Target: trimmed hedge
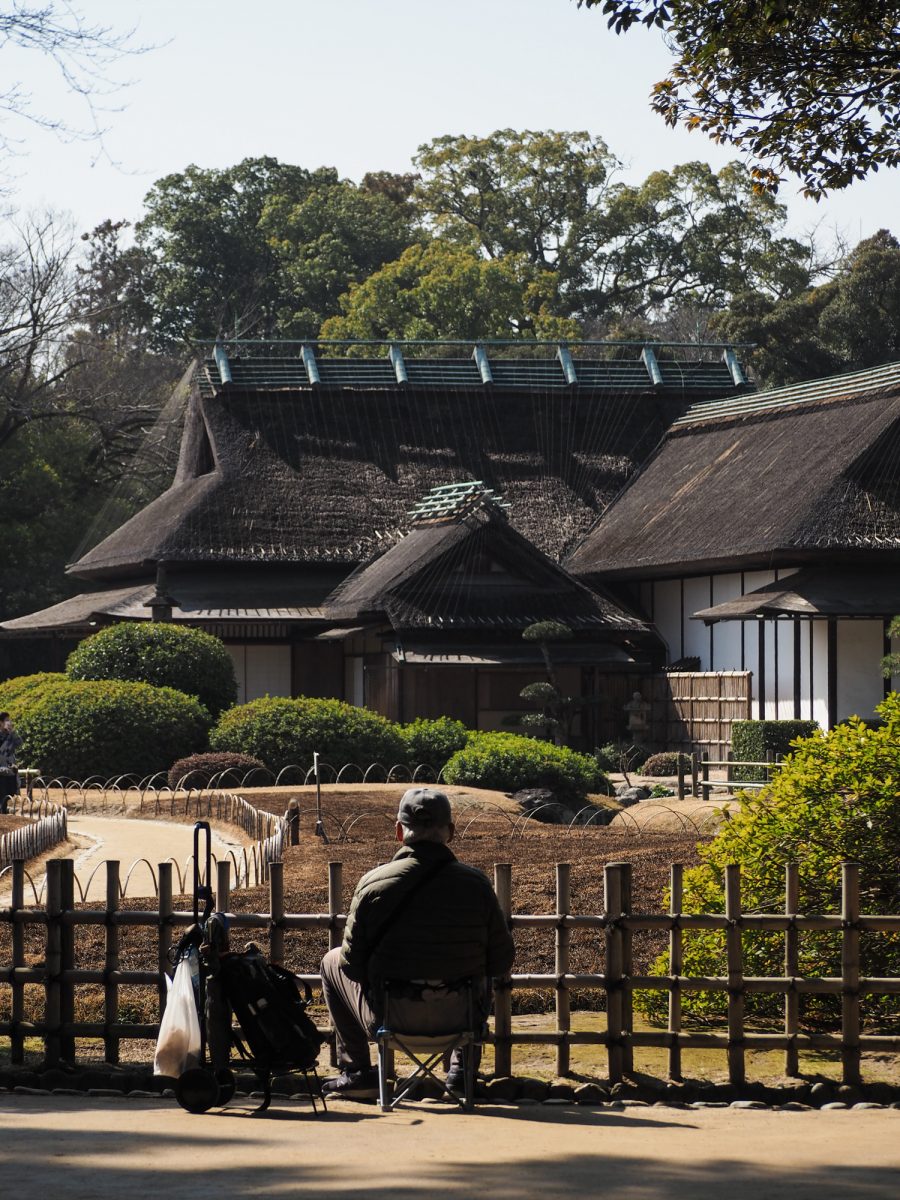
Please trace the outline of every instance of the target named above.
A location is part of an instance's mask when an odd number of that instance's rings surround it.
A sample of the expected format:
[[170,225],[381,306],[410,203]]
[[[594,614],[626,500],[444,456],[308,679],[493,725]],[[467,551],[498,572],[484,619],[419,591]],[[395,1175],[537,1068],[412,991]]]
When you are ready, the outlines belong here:
[[453,755],[444,768],[444,778],[448,784],[474,786],[510,792],[528,788],[548,788],[564,799],[581,799],[588,793],[608,792],[607,779],[595,758],[548,742],[503,732],[472,734],[467,745]]
[[97,775],[107,778],[123,774],[146,776],[167,769],[173,759],[204,748],[211,721],[208,711],[194,698],[172,688],[159,688],[143,683],[116,681],[86,681],[49,684],[39,699],[21,712],[17,727],[23,739],[21,758],[38,766],[45,775],[82,779]]
[[[739,720],[732,723],[732,753],[736,762],[744,761],[757,762],[766,760],[768,751],[772,751],[775,758],[782,758],[789,752],[792,742],[797,739],[810,737],[819,727],[817,721],[807,720]],[[732,769],[732,779],[737,782],[766,782],[769,773],[763,768],[741,768],[737,766]]]
[[640,768],[639,774],[646,776],[676,776],[678,772],[679,760],[688,773],[691,767],[691,756],[680,752],[660,752],[649,756]]
[[462,722],[448,717],[434,719],[420,718],[408,724],[399,726],[398,731],[404,743],[406,761],[412,768],[426,763],[439,772],[453,754],[464,747],[472,735]]
[[238,752],[260,758],[275,774],[290,764],[311,765],[314,751],[318,751],[323,760],[338,768],[350,762],[364,768],[377,761],[389,767],[406,760],[406,746],[396,726],[382,716],[335,699],[263,697],[223,713],[210,735],[210,745],[213,750]]
[[49,686],[66,682],[67,676],[61,673],[42,672],[29,675],[13,677],[0,683],[0,711],[10,711],[15,723],[25,708],[40,698]]
[[[205,788],[215,779],[226,773],[220,784],[217,779],[217,786],[240,786],[251,771],[268,772],[265,764],[257,758],[239,753],[213,751],[201,753],[178,759],[170,768],[168,774],[168,783],[171,788]],[[258,783],[269,782],[260,777]],[[250,784],[258,785],[252,779]]]
[[232,659],[224,645],[218,638],[197,629],[165,623],[123,622],[103,629],[86,639],[72,652],[67,662],[67,676],[73,680],[125,680],[173,688],[196,697],[215,716],[236,702],[237,688]]

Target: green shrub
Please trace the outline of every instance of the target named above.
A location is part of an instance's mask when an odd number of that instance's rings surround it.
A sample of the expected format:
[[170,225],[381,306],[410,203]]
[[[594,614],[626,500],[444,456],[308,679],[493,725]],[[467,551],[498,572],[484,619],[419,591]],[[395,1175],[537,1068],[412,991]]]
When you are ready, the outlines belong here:
[[61,673],[42,672],[29,675],[14,677],[0,683],[0,711],[9,711],[14,721],[18,720],[20,713],[42,695],[48,686],[66,681],[67,676]]
[[[797,739],[810,737],[819,726],[817,722],[810,720],[743,720],[732,723],[732,753],[735,761],[762,762],[767,760],[767,752],[771,751],[775,758],[783,758],[789,751],[792,742]],[[766,768],[747,768],[733,767],[732,779],[737,782],[766,782],[767,776]]]
[[462,722],[448,717],[434,719],[421,718],[397,728],[406,748],[406,762],[412,766],[426,764],[439,771],[456,751],[463,748],[469,740],[470,732]]
[[67,777],[82,780],[95,775],[110,777],[122,774],[145,776],[167,769],[173,759],[204,748],[212,719],[207,711],[195,698],[171,688],[157,688],[148,684],[117,681],[60,682],[47,687],[40,700],[25,709],[17,726],[23,738],[21,758],[40,767],[45,776]]
[[335,699],[263,697],[223,713],[210,736],[210,745],[215,750],[239,752],[259,758],[275,773],[290,764],[311,765],[314,751],[318,751],[323,760],[338,768],[351,762],[363,768],[377,761],[388,767],[406,760],[406,747],[395,725],[382,716]]
[[511,792],[526,788],[548,788],[564,799],[581,799],[589,792],[608,792],[606,778],[595,758],[551,743],[509,733],[473,733],[467,745],[454,754],[444,768],[444,777],[448,784],[466,785]]
[[674,776],[678,774],[679,759],[684,770],[689,772],[691,767],[691,759],[690,755],[678,752],[661,752],[651,755],[641,766],[639,773],[646,776]]
[[[724,912],[725,867],[732,862],[742,867],[741,901],[744,912],[784,912],[785,864],[799,863],[800,891],[798,912],[840,914],[842,862],[859,862],[863,913],[900,913],[900,890],[897,867],[900,855],[900,695],[892,694],[877,708],[885,723],[873,730],[856,717],[826,733],[818,730],[798,743],[770,784],[756,795],[743,797],[740,811],[722,824],[715,838],[700,850],[703,865],[684,872],[684,912]],[[800,936],[800,974],[818,978],[841,975],[841,937],[839,932],[803,932]],[[726,973],[723,932],[684,931],[684,976],[720,976]],[[778,977],[783,971],[784,934],[747,931],[743,936],[745,975]],[[862,975],[885,977],[900,975],[900,936],[874,933],[862,937]],[[801,995],[802,1012],[807,1023],[840,1021],[840,997]],[[725,993],[687,993],[683,996],[684,1010],[704,1018],[723,1016],[727,1000]],[[750,995],[747,1010],[775,1018],[782,1010],[783,998]],[[882,1021],[892,1005],[894,1025],[898,1020],[895,1000],[869,996],[863,1006],[873,1019]],[[649,992],[640,994],[645,1011],[664,1017],[665,1000],[648,1000]],[[669,974],[666,954],[656,961],[650,973]]]
[[[203,752],[178,759],[170,768],[168,774],[168,783],[171,788],[200,788],[208,786],[215,779],[218,786],[238,786],[254,770],[260,772],[258,779],[259,784],[270,781],[271,774],[259,759],[245,754],[228,752]],[[270,777],[264,780],[263,773]]]
[[235,703],[237,690],[232,659],[221,640],[200,630],[166,623],[125,622],[107,627],[83,641],[71,654],[67,662],[67,676],[76,681],[112,679],[140,682],[173,688],[196,697],[214,716]]

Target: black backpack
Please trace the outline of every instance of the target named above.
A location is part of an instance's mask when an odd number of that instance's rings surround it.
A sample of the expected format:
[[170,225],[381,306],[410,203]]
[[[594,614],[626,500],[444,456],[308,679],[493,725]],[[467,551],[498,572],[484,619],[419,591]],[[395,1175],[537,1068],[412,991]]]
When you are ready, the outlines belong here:
[[298,979],[279,965],[267,963],[262,955],[228,953],[219,956],[216,976],[240,1026],[246,1046],[235,1034],[235,1043],[240,1053],[260,1067],[274,1072],[291,1069],[303,1071],[314,1067],[324,1039],[305,1011],[311,1000],[311,989],[304,983],[305,995],[301,996]]

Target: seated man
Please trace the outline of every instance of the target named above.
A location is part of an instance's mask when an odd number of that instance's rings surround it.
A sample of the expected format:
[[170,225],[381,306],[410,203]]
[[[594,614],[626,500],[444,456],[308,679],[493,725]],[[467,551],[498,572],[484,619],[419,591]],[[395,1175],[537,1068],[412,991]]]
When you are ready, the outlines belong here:
[[[427,788],[412,788],[401,797],[395,836],[403,844],[392,860],[363,875],[354,894],[341,947],[331,950],[322,961],[323,994],[336,1031],[340,1075],[323,1083],[324,1095],[373,1100],[378,1095],[377,1072],[370,1066],[369,1039],[379,1025],[378,1005],[384,979],[410,981],[423,986],[409,999],[418,1033],[451,1031],[464,1016],[465,994],[452,988],[455,982],[473,978],[486,1017],[489,1005],[488,990],[480,981],[507,973],[513,963],[513,940],[490,882],[482,872],[459,862],[448,846],[455,832],[449,800],[443,792]],[[455,1054],[448,1073],[448,1087],[461,1088],[462,1067]],[[391,1011],[396,1014],[397,1006],[392,998]],[[450,988],[432,986],[449,983]]]

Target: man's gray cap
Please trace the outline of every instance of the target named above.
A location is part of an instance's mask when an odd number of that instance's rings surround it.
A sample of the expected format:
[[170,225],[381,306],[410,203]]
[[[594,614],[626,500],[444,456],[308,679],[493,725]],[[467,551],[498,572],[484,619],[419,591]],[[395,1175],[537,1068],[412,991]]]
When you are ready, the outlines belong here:
[[438,790],[430,788],[413,788],[407,790],[401,798],[397,819],[400,824],[407,828],[446,827],[452,823],[452,812],[450,803],[446,794]]

